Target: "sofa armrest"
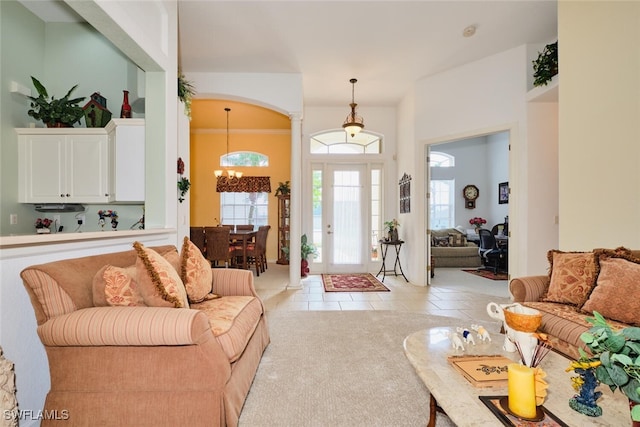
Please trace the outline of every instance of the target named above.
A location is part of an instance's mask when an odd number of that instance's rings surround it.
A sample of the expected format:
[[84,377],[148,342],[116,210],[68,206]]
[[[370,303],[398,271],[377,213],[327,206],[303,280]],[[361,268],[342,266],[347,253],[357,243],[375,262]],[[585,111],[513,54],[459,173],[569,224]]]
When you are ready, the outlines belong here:
[[212,270],[213,276],[213,292],[223,296],[251,296],[258,297],[254,285],[253,273],[249,270],[213,268]]
[[509,285],[509,290],[512,296],[514,302],[535,302],[540,300],[547,290],[549,283],[549,277],[545,275],[539,276],[531,276],[512,279]]
[[160,307],[92,307],[79,310],[53,318],[38,327],[37,331],[43,344],[49,346],[169,346],[201,344],[209,340],[215,340],[206,314],[197,310]]

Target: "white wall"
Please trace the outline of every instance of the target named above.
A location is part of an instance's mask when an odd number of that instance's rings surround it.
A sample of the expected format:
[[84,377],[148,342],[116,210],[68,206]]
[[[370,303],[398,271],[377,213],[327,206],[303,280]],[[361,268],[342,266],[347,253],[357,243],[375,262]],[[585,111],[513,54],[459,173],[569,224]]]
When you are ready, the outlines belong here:
[[[147,147],[153,146],[153,150],[147,150],[147,194],[146,213],[150,223],[164,230],[156,234],[144,234],[134,237],[116,237],[109,232],[111,238],[68,243],[34,246],[2,247],[0,254],[0,341],[6,357],[15,363],[19,408],[24,411],[31,410],[35,413],[41,409],[49,386],[48,366],[43,347],[36,333],[35,317],[19,274],[24,267],[53,260],[128,249],[136,238],[147,245],[177,243],[175,229],[177,220],[176,165],[178,132],[175,118],[177,114],[177,7],[175,2],[141,2],[135,5],[130,2],[101,2],[100,7],[93,1],[72,2],[72,6],[95,27],[100,29],[122,51],[151,76],[147,84],[147,100],[151,99],[152,109],[147,108],[146,120],[152,131],[147,133]],[[44,70],[44,28],[30,17],[25,18],[24,8],[16,2],[2,2],[2,106],[0,110],[1,134],[3,146],[13,129],[26,114],[21,100],[7,94],[7,69],[15,76],[21,74],[28,77],[32,72]],[[29,27],[19,42],[24,43],[21,57],[6,59],[6,43],[16,43],[15,32],[7,38],[4,30],[14,28],[6,22]],[[23,419],[20,426],[39,425],[36,420]],[[3,182],[6,157],[3,149],[2,156]],[[161,29],[156,33],[146,33],[150,28]],[[67,72],[73,79],[74,69]]]
[[559,49],[561,85],[559,89],[560,239],[560,248],[564,250],[589,250],[595,247],[616,247],[621,245],[640,249],[640,192],[637,187],[640,179],[640,2],[580,2],[560,1],[558,17],[560,42]]
[[[518,220],[519,212],[526,212],[530,207],[527,192],[518,193],[519,186],[527,184],[527,173],[536,168],[542,169],[544,165],[528,165],[526,157],[527,151],[527,125],[525,96],[527,88],[527,73],[531,72],[527,46],[522,46],[462,66],[437,75],[427,77],[417,83],[415,100],[415,139],[410,142],[402,140],[399,150],[399,168],[413,174],[417,195],[426,194],[424,175],[424,145],[466,138],[478,135],[485,135],[501,131],[508,131],[511,148],[509,156],[510,170],[509,182],[512,189],[509,206],[511,240],[510,245],[510,272],[512,276],[527,274],[529,268],[528,231]],[[426,238],[422,245],[416,245],[406,252],[408,275],[414,283],[426,283]],[[415,230],[414,235],[424,235],[426,201],[421,197],[417,197],[410,216],[411,228]],[[543,245],[553,237],[537,235]]]

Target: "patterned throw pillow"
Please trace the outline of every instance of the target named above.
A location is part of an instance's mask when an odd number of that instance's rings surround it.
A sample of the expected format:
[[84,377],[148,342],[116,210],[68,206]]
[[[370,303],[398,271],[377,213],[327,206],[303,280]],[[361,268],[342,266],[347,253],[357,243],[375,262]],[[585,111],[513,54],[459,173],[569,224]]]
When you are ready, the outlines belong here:
[[134,279],[135,272],[135,268],[122,268],[109,265],[105,265],[95,275],[93,281],[93,300],[94,306],[145,306],[143,298],[138,286]]
[[598,269],[595,254],[592,252],[565,252],[554,250],[548,251],[548,259],[550,263],[550,282],[549,287],[543,301],[570,304],[580,307],[584,304],[595,285]]
[[435,244],[432,246],[439,247],[448,247],[449,245],[449,237],[434,237]]
[[599,260],[600,270],[595,287],[588,300],[581,309],[589,314],[596,310],[606,318],[637,326],[640,326],[640,260],[629,255],[601,255]]
[[464,234],[458,233],[450,233],[448,236],[448,242],[450,247],[465,247],[467,244],[466,236]]
[[209,261],[205,259],[200,250],[185,235],[181,252],[181,271],[180,269],[181,278],[185,286],[188,298],[190,303],[198,303],[207,300],[218,298],[219,296],[212,293],[212,276],[211,265]]
[[173,307],[181,308],[184,307],[189,307],[186,291],[184,285],[177,272],[172,264],[152,249],[146,248],[139,242],[134,242],[133,246],[137,253],[137,258],[135,266],[136,270],[136,281],[139,285],[146,306]]

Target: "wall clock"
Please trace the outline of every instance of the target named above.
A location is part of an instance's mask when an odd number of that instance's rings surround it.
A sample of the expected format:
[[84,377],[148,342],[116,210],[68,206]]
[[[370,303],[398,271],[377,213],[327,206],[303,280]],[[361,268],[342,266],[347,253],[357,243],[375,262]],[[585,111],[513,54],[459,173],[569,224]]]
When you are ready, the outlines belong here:
[[463,196],[465,200],[465,207],[468,209],[475,209],[476,200],[479,196],[479,192],[478,188],[474,185],[466,185],[463,190]]

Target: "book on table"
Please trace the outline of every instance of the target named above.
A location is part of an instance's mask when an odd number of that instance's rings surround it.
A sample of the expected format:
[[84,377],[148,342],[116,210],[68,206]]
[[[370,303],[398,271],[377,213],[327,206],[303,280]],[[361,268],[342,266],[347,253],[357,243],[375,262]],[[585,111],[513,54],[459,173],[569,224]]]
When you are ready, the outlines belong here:
[[448,362],[472,384],[476,387],[507,387],[508,377],[507,366],[514,361],[502,355],[463,355],[457,356],[453,355],[448,357]]

